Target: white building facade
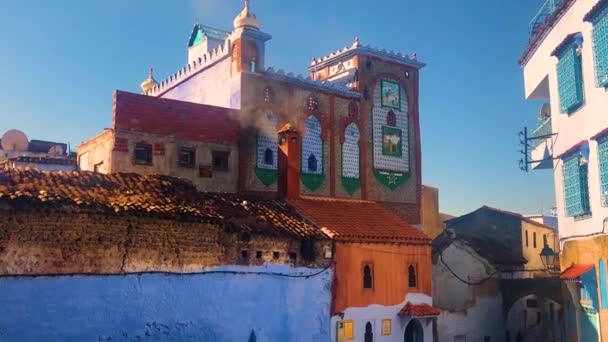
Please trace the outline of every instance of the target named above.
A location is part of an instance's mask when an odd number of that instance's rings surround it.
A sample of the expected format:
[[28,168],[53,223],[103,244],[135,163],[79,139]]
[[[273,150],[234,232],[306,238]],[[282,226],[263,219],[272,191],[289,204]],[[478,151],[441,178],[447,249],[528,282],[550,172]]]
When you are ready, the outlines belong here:
[[[605,269],[608,248],[604,247],[608,241],[606,226],[608,222],[608,114],[608,0],[547,0],[530,25],[531,40],[520,61],[524,76],[526,98],[547,100],[548,105],[543,106],[540,125],[531,134],[532,138],[552,134],[545,139],[530,140],[531,160],[533,168],[553,168],[556,202],[561,246],[560,263],[562,271],[573,266],[572,270],[581,269],[580,265],[593,265],[592,273],[594,277],[577,275],[577,281],[569,285],[574,295],[569,298],[568,310],[573,310],[577,318],[577,329],[569,329],[569,340],[596,341],[608,333],[608,325],[602,330],[603,311],[608,305]],[[590,282],[584,279],[597,279]]]

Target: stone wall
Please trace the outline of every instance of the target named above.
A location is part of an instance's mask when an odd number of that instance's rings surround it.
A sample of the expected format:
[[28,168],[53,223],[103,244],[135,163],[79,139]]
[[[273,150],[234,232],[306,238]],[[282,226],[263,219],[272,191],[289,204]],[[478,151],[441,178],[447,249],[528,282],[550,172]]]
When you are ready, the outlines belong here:
[[[302,259],[301,239],[237,233],[215,225],[192,221],[180,221],[141,216],[98,213],[75,209],[54,210],[37,208],[36,210],[2,211],[0,215],[0,275],[41,274],[65,274],[80,273],[107,274],[154,271],[188,272],[221,265],[259,265],[267,263],[307,266],[326,265],[331,261],[323,257],[323,250],[329,246],[329,241],[316,242],[313,246],[316,259],[309,262]],[[249,251],[244,255],[243,250]]]

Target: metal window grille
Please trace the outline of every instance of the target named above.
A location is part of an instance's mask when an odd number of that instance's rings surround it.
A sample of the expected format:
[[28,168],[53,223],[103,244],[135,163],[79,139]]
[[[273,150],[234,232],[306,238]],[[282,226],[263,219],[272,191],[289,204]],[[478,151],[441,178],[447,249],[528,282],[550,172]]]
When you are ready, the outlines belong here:
[[598,140],[598,157],[599,163],[600,181],[602,197],[602,202],[604,206],[608,206],[608,136],[601,139],[603,140]]
[[562,113],[570,114],[577,110],[584,102],[583,90],[582,67],[581,59],[574,44],[572,46],[564,50],[559,57],[559,61],[557,66],[558,86],[558,90],[560,102],[560,109]]
[[592,32],[594,56],[595,63],[596,81],[597,85],[603,87],[608,87],[608,7],[602,15],[593,22],[594,26]]
[[589,214],[590,212],[587,175],[588,175],[588,168],[586,163],[581,165],[580,160],[580,156],[576,155],[563,161],[563,168],[564,198],[567,216],[581,216]]

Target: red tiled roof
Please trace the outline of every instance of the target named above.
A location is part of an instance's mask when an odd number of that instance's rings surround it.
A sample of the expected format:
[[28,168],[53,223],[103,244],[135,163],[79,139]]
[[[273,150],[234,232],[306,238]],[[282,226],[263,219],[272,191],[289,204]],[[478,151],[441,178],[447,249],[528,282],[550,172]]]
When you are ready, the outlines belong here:
[[576,32],[574,33],[568,34],[556,48],[551,52],[551,56],[555,56],[559,53],[561,49],[568,45],[571,41],[573,37],[580,34],[580,32]]
[[575,264],[573,263],[570,267],[563,271],[560,275],[560,279],[565,280],[575,280],[593,268],[595,266],[592,264]]
[[120,91],[116,91],[114,96],[115,105],[113,117],[113,128],[119,130],[130,130],[163,135],[171,135],[183,140],[208,142],[222,144],[236,144],[238,140],[240,126],[237,120],[239,111],[227,108],[212,106],[143,95]]
[[401,316],[419,317],[438,316],[441,311],[433,306],[426,304],[413,304],[409,302],[397,313]]
[[336,240],[370,242],[390,242],[420,244],[430,244],[430,239],[422,232],[388,211],[379,204],[371,201],[313,197],[302,197],[301,199],[289,201],[301,214],[321,227]]
[[596,3],[588,13],[584,16],[583,21],[587,22],[591,21],[594,16],[600,12],[604,7],[608,6],[608,0],[601,0]]
[[565,12],[575,0],[563,0],[556,10],[545,20],[542,26],[538,31],[532,38],[528,44],[526,49],[521,57],[518,62],[520,66],[523,66],[528,60],[530,56],[538,47],[549,31],[557,21]]
[[111,213],[154,215],[175,219],[190,219],[222,224],[240,231],[280,236],[292,236],[328,239],[326,235],[319,229],[305,220],[293,207],[287,206],[285,202],[251,195],[214,193],[199,193],[190,182],[167,176],[119,173],[107,175],[85,171],[61,172],[46,172],[34,170],[0,170],[0,203],[8,204],[10,208],[34,208],[53,207],[61,209],[68,207],[75,207]]

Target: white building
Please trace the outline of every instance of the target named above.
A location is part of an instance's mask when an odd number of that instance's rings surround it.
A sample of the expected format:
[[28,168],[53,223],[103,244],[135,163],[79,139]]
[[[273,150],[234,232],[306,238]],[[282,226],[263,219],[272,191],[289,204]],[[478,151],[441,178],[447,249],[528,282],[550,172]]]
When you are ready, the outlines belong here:
[[[608,241],[606,226],[608,216],[608,0],[547,0],[530,25],[531,40],[520,61],[524,75],[526,99],[544,99],[548,102],[541,111],[542,122],[536,130],[532,131],[532,137],[553,134],[546,139],[531,140],[531,161],[545,160],[541,162],[532,162],[532,168],[552,168],[554,179],[561,248],[560,265],[562,270],[570,268],[568,275],[570,295],[567,315],[575,315],[576,327],[569,327],[569,340],[596,341],[602,336],[608,339],[608,326],[602,329],[598,321],[605,320],[604,307],[608,308],[608,297],[606,288],[605,263]],[[595,265],[590,270],[583,265]]]

